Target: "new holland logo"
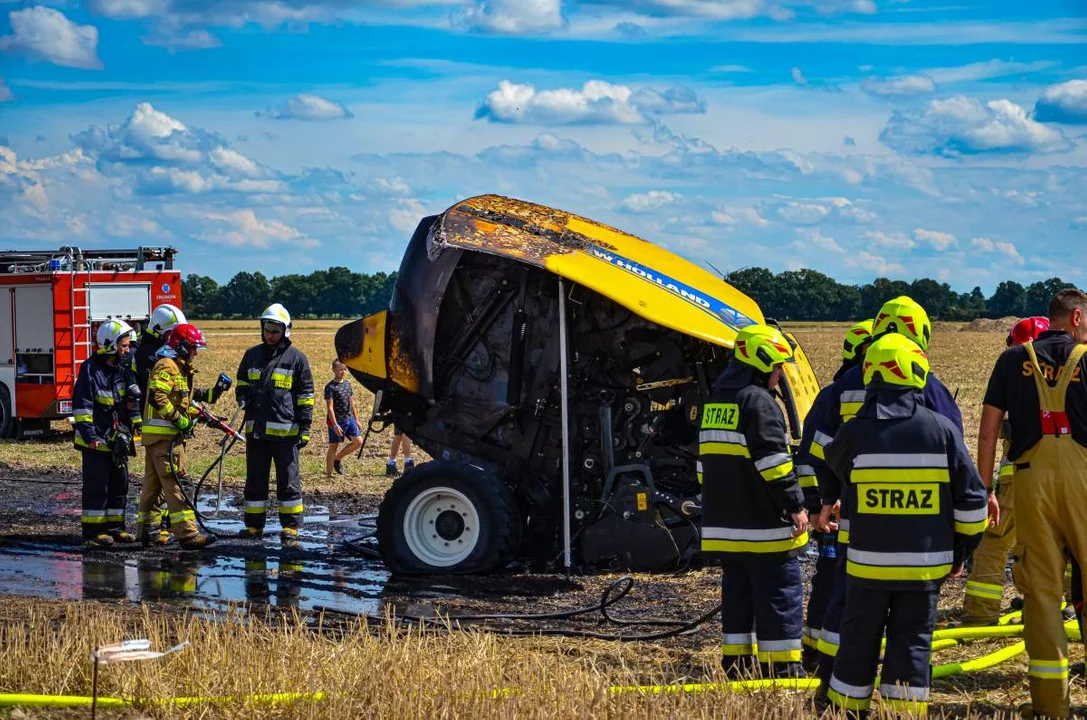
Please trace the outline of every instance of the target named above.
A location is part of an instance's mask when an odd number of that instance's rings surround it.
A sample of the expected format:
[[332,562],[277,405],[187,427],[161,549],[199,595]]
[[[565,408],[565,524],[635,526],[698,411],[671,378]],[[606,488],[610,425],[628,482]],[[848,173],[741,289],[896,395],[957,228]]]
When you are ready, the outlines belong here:
[[655,283],[670,292],[711,315],[732,328],[737,329],[756,324],[754,320],[716,298],[699,291],[688,285],[618,254],[606,251],[598,246],[590,244],[588,249],[593,256],[625,271]]

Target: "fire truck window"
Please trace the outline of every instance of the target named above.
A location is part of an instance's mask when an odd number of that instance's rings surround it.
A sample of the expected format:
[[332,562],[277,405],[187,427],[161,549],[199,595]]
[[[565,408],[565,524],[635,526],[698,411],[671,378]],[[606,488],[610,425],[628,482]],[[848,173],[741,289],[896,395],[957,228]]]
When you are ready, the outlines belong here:
[[17,369],[16,382],[21,383],[50,384],[54,382],[53,356],[49,353],[18,353],[16,359]]

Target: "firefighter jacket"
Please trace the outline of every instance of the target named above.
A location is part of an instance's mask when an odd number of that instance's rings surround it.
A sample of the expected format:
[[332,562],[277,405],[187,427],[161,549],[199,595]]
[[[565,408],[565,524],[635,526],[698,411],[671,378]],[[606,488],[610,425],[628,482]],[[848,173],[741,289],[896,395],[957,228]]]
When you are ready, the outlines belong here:
[[710,552],[745,553],[789,553],[805,547],[808,541],[807,532],[793,538],[794,527],[790,515],[803,509],[804,499],[789,450],[783,413],[771,393],[759,384],[754,371],[734,361],[718,379],[703,410],[700,434],[700,456],[703,511],[702,550]]
[[132,368],[144,402],[148,396],[147,387],[149,375],[157,360],[156,353],[164,344],[164,338],[144,331],[141,336],[140,341],[133,354]]
[[193,417],[196,413],[191,407],[193,382],[196,371],[188,362],[176,357],[165,357],[160,354],[149,375],[142,444],[148,446],[173,438],[181,432],[178,426],[179,419],[183,416]]
[[[817,415],[814,405],[805,424],[805,430],[813,429],[810,442],[801,444],[800,452],[814,459],[812,465],[817,477],[817,482],[823,505],[832,505],[841,499],[838,541],[848,545],[850,536],[850,509],[843,495],[841,482],[823,463],[825,449],[843,423],[854,417],[864,402],[866,394],[863,379],[863,365],[859,364],[848,370],[832,384],[828,401],[821,406]],[[923,401],[926,406],[950,420],[962,434],[963,428],[961,413],[952,395],[936,376],[930,372],[923,394]]]
[[314,406],[314,386],[309,364],[305,355],[291,345],[291,341],[285,338],[274,347],[263,343],[249,349],[243,357],[238,369],[235,389],[237,401],[245,404],[245,433],[248,438],[265,439],[275,441],[295,441],[301,436],[308,441]]
[[955,423],[925,405],[921,391],[873,385],[856,417],[843,425],[826,449],[826,465],[847,485],[848,505],[853,509],[846,571],[851,581],[882,588],[936,590],[955,565],[964,561],[980,541],[987,524],[987,493]]
[[828,472],[822,459],[812,454],[812,442],[820,419],[825,416],[831,403],[838,402],[833,387],[833,382],[837,381],[850,369],[860,363],[862,355],[858,359],[844,362],[835,373],[831,384],[821,389],[817,395],[804,421],[800,443],[794,458],[796,469],[805,500],[805,507],[811,515],[820,512],[822,504],[819,491],[819,476]]
[[101,443],[96,451],[108,454],[114,451],[112,444],[116,428],[123,428],[130,436],[141,421],[141,416],[138,405],[131,409],[128,405],[133,396],[132,390],[133,378],[125,361],[115,365],[110,363],[107,355],[95,355],[82,363],[73,393],[73,417],[75,424],[74,445],[81,450],[90,450],[94,441]]

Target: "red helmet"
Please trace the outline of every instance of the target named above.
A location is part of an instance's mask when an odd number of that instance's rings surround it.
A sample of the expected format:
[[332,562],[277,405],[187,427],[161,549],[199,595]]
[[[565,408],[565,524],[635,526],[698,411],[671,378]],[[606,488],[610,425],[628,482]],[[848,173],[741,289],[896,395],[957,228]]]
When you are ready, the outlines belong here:
[[1007,341],[1008,346],[1025,344],[1026,342],[1036,340],[1041,333],[1049,330],[1050,324],[1048,318],[1041,316],[1032,316],[1019,321],[1009,330]]
[[192,324],[183,323],[177,325],[170,331],[165,344],[176,352],[179,356],[188,357],[193,351],[207,348],[206,340],[202,331]]

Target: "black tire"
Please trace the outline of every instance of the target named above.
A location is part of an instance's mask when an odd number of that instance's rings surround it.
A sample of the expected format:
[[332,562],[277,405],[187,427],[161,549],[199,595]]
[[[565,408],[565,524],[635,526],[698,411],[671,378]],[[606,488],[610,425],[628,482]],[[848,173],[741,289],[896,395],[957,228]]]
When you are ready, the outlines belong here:
[[9,439],[13,437],[16,425],[13,414],[10,392],[6,385],[0,384],[0,439]]
[[[503,569],[516,554],[520,536],[520,515],[513,495],[501,480],[491,473],[463,462],[431,461],[420,465],[398,478],[383,498],[377,518],[377,537],[382,557],[389,571],[401,575],[440,574],[484,574]],[[465,541],[474,545],[460,547]],[[429,533],[428,527],[435,527],[434,533]]]

